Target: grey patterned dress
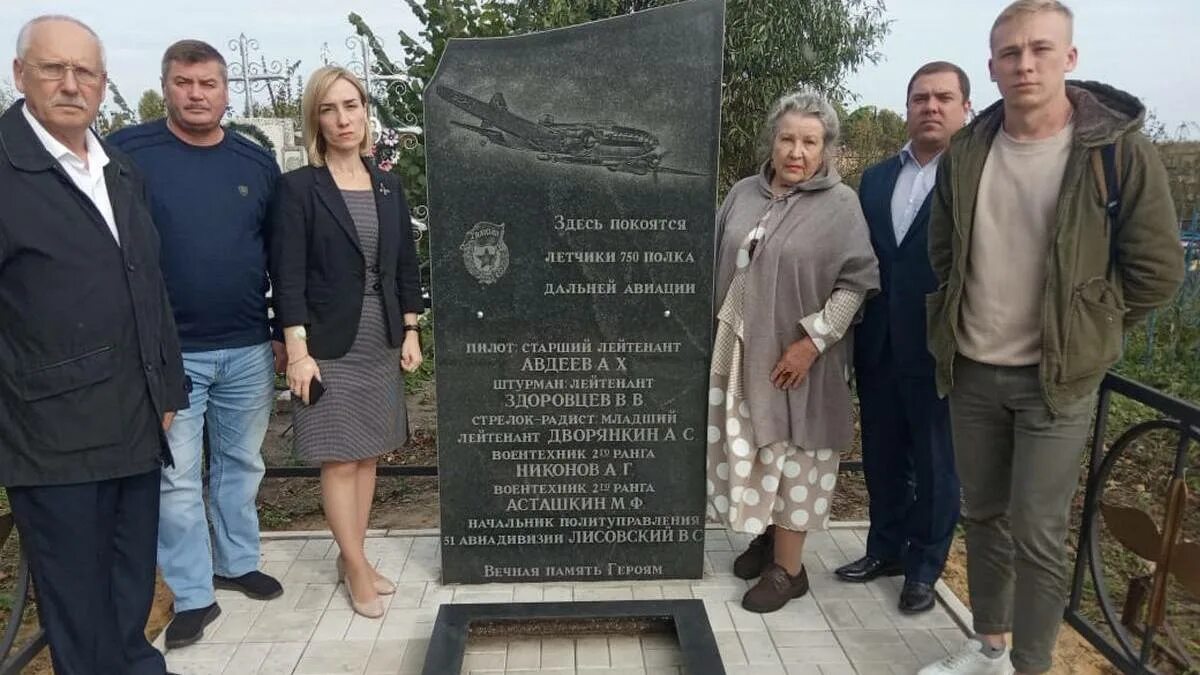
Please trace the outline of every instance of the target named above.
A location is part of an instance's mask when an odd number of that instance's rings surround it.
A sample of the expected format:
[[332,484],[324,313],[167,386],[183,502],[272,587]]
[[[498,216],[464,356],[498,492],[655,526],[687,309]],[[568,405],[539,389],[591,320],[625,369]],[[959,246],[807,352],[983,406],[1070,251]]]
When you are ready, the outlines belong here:
[[355,225],[366,263],[363,305],[354,342],[347,353],[338,359],[317,359],[325,392],[317,404],[310,406],[298,403],[294,418],[295,454],[309,464],[355,461],[379,456],[402,446],[407,436],[407,424],[399,349],[388,345],[382,299],[379,294],[378,251],[378,218],[373,192],[369,190],[352,191],[341,192]]

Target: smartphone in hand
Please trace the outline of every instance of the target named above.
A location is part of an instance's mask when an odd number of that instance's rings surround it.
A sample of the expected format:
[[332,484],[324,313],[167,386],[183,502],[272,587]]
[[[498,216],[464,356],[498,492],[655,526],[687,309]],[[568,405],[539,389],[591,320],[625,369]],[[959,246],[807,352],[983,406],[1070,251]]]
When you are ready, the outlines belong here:
[[314,405],[318,402],[325,392],[325,389],[320,380],[314,377],[310,380],[309,387],[309,398],[308,405]]

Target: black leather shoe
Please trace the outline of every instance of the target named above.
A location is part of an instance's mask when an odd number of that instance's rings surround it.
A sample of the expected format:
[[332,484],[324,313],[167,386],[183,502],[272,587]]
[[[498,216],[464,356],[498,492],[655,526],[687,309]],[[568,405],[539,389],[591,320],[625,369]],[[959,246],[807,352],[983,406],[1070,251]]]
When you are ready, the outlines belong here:
[[773,564],[773,530],[769,529],[767,531],[751,540],[747,550],[738,556],[734,561],[733,568],[734,575],[743,580],[751,580],[759,577],[769,564]]
[[177,612],[165,632],[165,645],[168,650],[186,646],[194,643],[201,639],[204,633],[204,628],[215,620],[221,613],[220,607],[215,603],[207,607]]
[[258,571],[253,571],[238,577],[225,577],[217,575],[213,577],[214,588],[226,590],[233,590],[241,592],[250,598],[258,600],[268,600],[276,598],[282,595],[283,589],[280,583],[275,578]]
[[921,582],[905,582],[899,600],[899,608],[902,613],[913,614],[925,612],[933,608],[936,603],[936,595],[933,585]]
[[870,556],[866,556],[835,569],[836,576],[843,581],[859,583],[865,583],[884,576],[898,576],[904,573],[900,562],[878,560]]

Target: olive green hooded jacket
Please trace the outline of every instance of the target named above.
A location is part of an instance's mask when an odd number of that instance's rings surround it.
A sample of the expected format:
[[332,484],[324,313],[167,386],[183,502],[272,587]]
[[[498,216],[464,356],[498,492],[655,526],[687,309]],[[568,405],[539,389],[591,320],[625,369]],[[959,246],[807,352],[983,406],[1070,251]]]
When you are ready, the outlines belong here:
[[[1048,271],[1042,306],[1042,349],[1039,367],[1043,396],[1052,413],[1095,392],[1107,369],[1120,358],[1123,331],[1173,299],[1183,280],[1184,272],[1178,221],[1169,191],[1167,173],[1151,141],[1139,131],[1146,111],[1137,98],[1102,83],[1067,81],[1067,94],[1074,107],[1074,136],[1059,195],[1053,241],[1046,260]],[[929,348],[936,361],[938,394],[945,396],[952,388],[962,301],[979,184],[991,144],[1003,122],[1003,101],[998,101],[956,134],[942,159],[933,196],[929,235],[930,259],[940,288],[927,297]],[[1103,182],[1093,164],[1099,148],[1116,142],[1116,163],[1121,195],[1115,235],[1111,235],[1105,206]],[[1116,236],[1116,263],[1110,266],[1110,236]]]

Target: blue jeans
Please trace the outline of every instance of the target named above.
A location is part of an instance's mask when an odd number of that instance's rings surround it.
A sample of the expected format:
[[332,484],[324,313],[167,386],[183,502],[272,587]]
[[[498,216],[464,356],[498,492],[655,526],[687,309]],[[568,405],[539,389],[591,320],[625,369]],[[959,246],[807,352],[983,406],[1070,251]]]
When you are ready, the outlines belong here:
[[[259,562],[259,527],[255,500],[264,469],[260,448],[269,422],[274,390],[274,363],[270,342],[247,347],[182,354],[185,370],[192,382],[189,408],[178,413],[167,435],[175,466],[164,468],[161,483],[160,523],[158,537],[158,559],[166,582],[173,591],[175,612],[206,607],[214,602],[213,574],[234,577],[256,570]],[[211,544],[202,484],[204,429],[208,425],[209,466],[208,512],[212,520]]]

